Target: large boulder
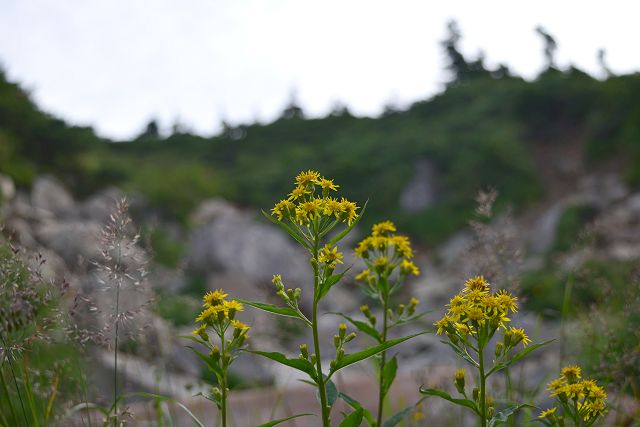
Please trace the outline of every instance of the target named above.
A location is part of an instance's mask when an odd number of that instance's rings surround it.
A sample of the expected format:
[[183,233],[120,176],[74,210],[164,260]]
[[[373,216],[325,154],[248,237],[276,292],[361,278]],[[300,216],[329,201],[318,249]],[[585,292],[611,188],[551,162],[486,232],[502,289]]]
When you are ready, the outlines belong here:
[[36,231],[37,238],[43,245],[56,253],[63,258],[69,267],[73,269],[79,262],[84,263],[88,261],[95,261],[101,258],[101,254],[99,246],[99,240],[102,227],[101,224],[94,222],[83,222],[73,221],[65,222],[45,221],[37,226]]
[[34,208],[42,211],[51,213],[57,216],[71,211],[74,206],[74,202],[72,196],[56,178],[49,176],[41,176],[36,179],[33,185],[31,196],[31,201]]

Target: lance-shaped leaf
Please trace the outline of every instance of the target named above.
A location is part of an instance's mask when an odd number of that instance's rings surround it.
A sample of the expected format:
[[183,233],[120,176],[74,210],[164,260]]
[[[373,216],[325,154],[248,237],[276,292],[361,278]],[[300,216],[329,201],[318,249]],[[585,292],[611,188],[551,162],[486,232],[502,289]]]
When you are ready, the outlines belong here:
[[440,390],[420,387],[419,392],[427,396],[437,396],[456,404],[460,406],[466,407],[470,409],[477,414],[479,414],[478,408],[474,402],[468,399],[462,399],[454,398],[446,392]]
[[414,321],[419,319],[428,314],[432,313],[435,310],[428,310],[411,316],[397,322],[391,325],[391,327],[394,327],[406,324]]
[[345,367],[363,360],[397,345],[405,341],[425,333],[427,332],[422,332],[420,333],[400,338],[389,340],[385,342],[368,348],[359,352],[345,355],[332,366],[329,375],[330,376],[337,371]]
[[185,339],[195,342],[201,345],[205,346],[207,343],[199,337],[198,337],[191,335],[181,335],[178,337]]
[[300,415],[296,415],[272,421],[260,425],[257,427],[271,427],[282,423],[292,419],[301,417],[306,416],[315,416],[312,414],[298,414]]
[[508,418],[517,411],[523,408],[528,407],[533,407],[532,405],[524,404],[518,404],[520,405],[515,405],[508,407],[497,413],[493,416],[489,422],[488,427],[494,427],[507,422]]
[[311,248],[309,245],[304,239],[304,238],[297,233],[294,229],[285,223],[277,220],[263,210],[262,209],[262,214],[271,222],[284,230],[293,238],[304,247],[311,252]]
[[467,352],[462,350],[462,349],[450,342],[449,341],[441,340],[441,342],[449,346],[453,349],[456,354],[471,364],[476,367],[479,367],[479,365]]
[[201,352],[190,346],[186,346],[189,348],[202,360],[203,360],[209,369],[213,372],[214,372],[219,381],[223,378],[223,373],[220,367],[215,363],[207,356]]
[[347,268],[347,269],[340,273],[329,276],[318,288],[318,294],[315,300],[319,300],[323,298],[335,284],[339,282],[345,274],[345,273],[351,269],[351,266]]
[[395,378],[397,370],[398,365],[397,358],[394,356],[392,359],[386,362],[383,368],[382,375],[382,383],[381,387],[383,396],[386,396]]
[[488,373],[487,371],[486,377],[492,374],[508,367],[512,365],[533,351],[537,349],[554,341],[553,339],[541,343],[529,346],[521,351],[515,355],[510,359],[495,365]]
[[363,417],[363,409],[361,408],[356,410],[344,418],[342,422],[340,423],[339,427],[360,427]]
[[416,404],[409,406],[398,412],[388,419],[383,423],[383,427],[394,427],[408,416],[413,413],[415,409],[425,398],[419,400]]
[[357,410],[362,409],[364,418],[371,427],[375,426],[376,422],[373,416],[370,411],[363,407],[358,401],[347,395],[345,393],[339,392],[338,394],[341,399],[345,401],[348,405]]
[[364,205],[360,213],[357,217],[352,223],[351,225],[346,228],[341,232],[330,240],[329,244],[333,246],[337,243],[343,238],[353,229],[363,216],[365,212],[368,203],[368,199]]
[[301,316],[296,310],[290,307],[282,307],[267,303],[256,302],[240,299],[238,301],[246,305],[265,311],[282,316],[288,317],[292,317],[303,321],[308,324],[310,322],[306,318]]
[[317,382],[316,372],[312,364],[308,360],[297,358],[287,358],[284,354],[277,352],[269,352],[253,350],[245,350],[245,351],[265,357],[287,366],[291,367],[308,374],[313,380]]
[[368,335],[373,338],[378,342],[381,342],[381,337],[378,331],[368,323],[354,319],[344,314],[335,312],[329,313],[340,316],[346,320],[355,327],[362,332]]

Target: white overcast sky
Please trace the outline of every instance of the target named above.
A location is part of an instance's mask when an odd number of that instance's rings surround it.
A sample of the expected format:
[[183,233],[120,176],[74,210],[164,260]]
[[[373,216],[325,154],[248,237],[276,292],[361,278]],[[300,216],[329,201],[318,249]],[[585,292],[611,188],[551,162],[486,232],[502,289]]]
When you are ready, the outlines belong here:
[[307,115],[324,116],[338,100],[359,115],[377,115],[390,101],[400,107],[438,92],[446,80],[443,55],[438,43],[444,37],[446,21],[455,17],[463,33],[462,51],[473,56],[482,49],[489,65],[506,62],[515,72],[532,79],[543,67],[542,42],[533,30],[541,23],[559,41],[558,62],[562,67],[572,63],[597,76],[600,72],[595,56],[598,48],[606,48],[609,67],[620,74],[640,69],[640,42],[639,5],[631,0],[585,1],[476,1],[279,0],[0,0],[0,62],[11,79],[27,87],[42,108],[71,122],[94,126],[101,135],[119,139],[136,135],[150,118],[157,118],[166,130],[177,120],[192,130],[206,135],[218,131],[222,119],[232,123],[267,122],[278,116],[294,90]]

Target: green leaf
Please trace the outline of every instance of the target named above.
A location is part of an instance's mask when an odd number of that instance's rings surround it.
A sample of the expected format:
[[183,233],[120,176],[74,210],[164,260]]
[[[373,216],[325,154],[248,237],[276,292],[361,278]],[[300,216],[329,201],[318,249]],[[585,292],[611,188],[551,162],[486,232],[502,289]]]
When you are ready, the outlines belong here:
[[468,399],[462,399],[454,398],[446,392],[440,390],[420,387],[419,391],[423,394],[429,396],[437,396],[456,404],[460,406],[466,407],[470,409],[474,412],[479,415],[475,402]]
[[201,352],[190,346],[186,346],[189,348],[202,360],[203,360],[210,370],[215,373],[219,381],[223,377],[223,373],[220,367],[216,364],[206,355]]
[[289,420],[300,417],[307,416],[315,416],[312,414],[298,414],[300,415],[296,415],[272,421],[260,425],[257,427],[271,427]]
[[383,368],[382,377],[382,386],[381,384],[382,391],[382,395],[386,396],[395,378],[397,370],[398,365],[397,358],[394,356],[392,359],[386,362]]
[[323,283],[320,284],[317,299],[318,300],[322,299],[329,291],[333,286],[341,280],[345,273],[351,269],[351,267],[349,267],[341,273],[332,275],[326,279]]
[[338,395],[341,399],[345,401],[348,405],[357,410],[362,409],[364,417],[370,426],[375,426],[376,422],[373,416],[370,411],[365,408],[357,401],[344,393],[340,392],[339,391]]
[[421,398],[416,404],[409,406],[398,412],[388,419],[383,423],[383,427],[394,427],[413,412],[417,406],[425,399]]
[[488,427],[494,427],[499,425],[505,423],[512,414],[521,409],[525,407],[534,407],[527,404],[519,404],[506,408],[499,412],[495,414],[493,418],[489,422]]
[[344,418],[342,422],[340,423],[339,427],[360,427],[363,417],[363,409],[359,408]]
[[300,316],[297,311],[290,307],[282,307],[267,303],[256,302],[240,299],[238,301],[249,306],[265,311],[282,316],[296,318],[302,320],[307,324],[308,320]]
[[377,342],[381,342],[381,337],[378,331],[368,323],[362,321],[356,320],[344,314],[335,312],[329,313],[340,316],[346,320],[359,330],[364,333],[375,339]]
[[400,326],[419,319],[428,314],[432,313],[435,310],[428,310],[412,316],[397,322],[392,325],[392,327]]
[[333,406],[338,397],[338,392],[337,388],[333,382],[329,379],[326,380],[325,388],[327,400],[327,404],[331,407]]
[[441,341],[441,342],[449,346],[453,349],[456,354],[468,362],[472,365],[479,368],[479,364],[467,353],[463,351],[459,347],[448,341],[442,340]]
[[343,238],[353,229],[363,216],[366,210],[367,204],[368,204],[368,200],[367,200],[364,205],[360,213],[350,226],[349,226],[333,238],[330,240],[329,244],[333,246],[337,243]]
[[317,380],[316,373],[312,364],[307,360],[296,358],[295,359],[287,358],[284,354],[277,352],[268,352],[253,350],[245,350],[247,352],[263,356],[282,364],[296,369],[308,374],[314,381],[318,382]]
[[307,242],[292,228],[283,222],[277,220],[263,210],[261,210],[262,214],[271,222],[284,230],[294,239],[308,250],[310,251],[311,249]]
[[407,340],[426,333],[424,332],[400,338],[389,340],[385,342],[368,348],[359,352],[351,354],[347,354],[339,360],[331,370],[329,376],[330,376],[335,372],[345,367],[363,360],[399,344]]
[[554,339],[541,343],[529,346],[518,353],[508,360],[493,367],[486,375],[487,378],[492,374],[508,367],[512,365],[533,351],[556,340]]

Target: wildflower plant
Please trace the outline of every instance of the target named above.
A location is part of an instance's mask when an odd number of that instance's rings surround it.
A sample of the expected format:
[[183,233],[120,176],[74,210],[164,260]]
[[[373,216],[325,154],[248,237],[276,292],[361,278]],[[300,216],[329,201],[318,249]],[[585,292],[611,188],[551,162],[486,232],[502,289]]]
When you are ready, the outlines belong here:
[[323,427],[331,426],[330,416],[332,408],[337,398],[341,397],[354,408],[353,412],[346,416],[341,425],[359,426],[365,414],[361,405],[353,399],[338,392],[330,378],[339,370],[377,354],[410,338],[406,337],[390,340],[351,354],[347,352],[348,344],[356,337],[354,332],[348,333],[346,324],[341,324],[334,338],[335,354],[327,366],[323,363],[318,330],[319,304],[334,286],[340,282],[347,270],[337,271],[343,263],[343,254],[336,245],[353,229],[362,216],[364,209],[360,210],[356,203],[337,195],[338,185],[313,170],[300,172],[295,179],[295,186],[286,198],[277,203],[266,217],[285,231],[308,252],[313,273],[313,287],[309,289],[313,294],[311,313],[304,313],[299,303],[302,289],[287,289],[282,277],[276,274],[273,279],[277,294],[283,302],[284,306],[256,302],[242,301],[246,304],[278,315],[296,318],[312,329],[313,341],[311,351],[306,343],[299,346],[300,354],[296,359],[277,352],[253,351],[252,352],[303,372],[310,378],[309,383],[317,387],[320,406],[320,411]]
[[549,427],[567,427],[570,420],[575,427],[588,427],[593,425],[607,412],[607,405],[606,401],[607,395],[603,388],[597,385],[595,381],[581,378],[581,368],[577,366],[567,366],[561,370],[560,377],[550,382],[548,388],[550,395],[556,399],[557,405],[541,412],[536,420]]
[[[358,274],[356,278],[365,294],[376,302],[381,307],[382,319],[380,324],[368,305],[361,306],[360,310],[365,317],[365,321],[355,320],[348,316],[341,315],[359,330],[369,336],[379,344],[388,342],[388,334],[391,329],[422,317],[425,313],[416,314],[416,308],[420,301],[413,296],[407,304],[399,304],[393,307],[390,300],[391,296],[400,289],[409,275],[419,276],[420,269],[412,262],[413,254],[409,239],[405,236],[396,234],[396,226],[390,221],[384,221],[372,226],[372,233],[360,242],[355,251],[355,255],[363,260],[367,268]],[[394,355],[389,361],[385,350],[376,356],[378,384],[378,403],[376,421],[370,425],[382,426],[383,405],[387,394],[395,378],[398,362]],[[366,419],[373,419],[373,415],[365,414]],[[410,413],[403,410],[402,413]]]
[[189,338],[208,349],[207,355],[194,348],[190,347],[199,358],[203,360],[208,368],[215,376],[218,386],[212,387],[210,394],[202,394],[206,398],[215,403],[220,413],[222,427],[227,427],[227,400],[229,391],[228,376],[229,368],[245,344],[248,337],[249,326],[236,319],[236,314],[244,310],[244,305],[235,299],[227,300],[228,294],[220,289],[205,294],[203,298],[203,310],[196,318],[197,327]]
[[[454,375],[454,384],[457,391],[464,398],[454,398],[447,393],[436,389],[421,388],[420,392],[428,396],[438,396],[470,410],[479,418],[481,427],[494,426],[506,421],[514,412],[528,405],[511,403],[498,413],[494,406],[494,397],[489,395],[487,388],[487,381],[490,376],[509,367],[534,350],[550,342],[530,345],[531,341],[523,329],[507,325],[511,322],[509,316],[518,310],[517,299],[505,291],[491,292],[490,285],[481,275],[466,281],[463,290],[450,300],[448,311],[442,318],[435,323],[438,335],[444,334],[448,339],[442,342],[451,347],[456,354],[469,364],[477,373],[476,387],[469,393],[465,370],[457,370]],[[496,337],[493,357],[490,363],[487,357],[492,339],[501,332],[502,338]]]

